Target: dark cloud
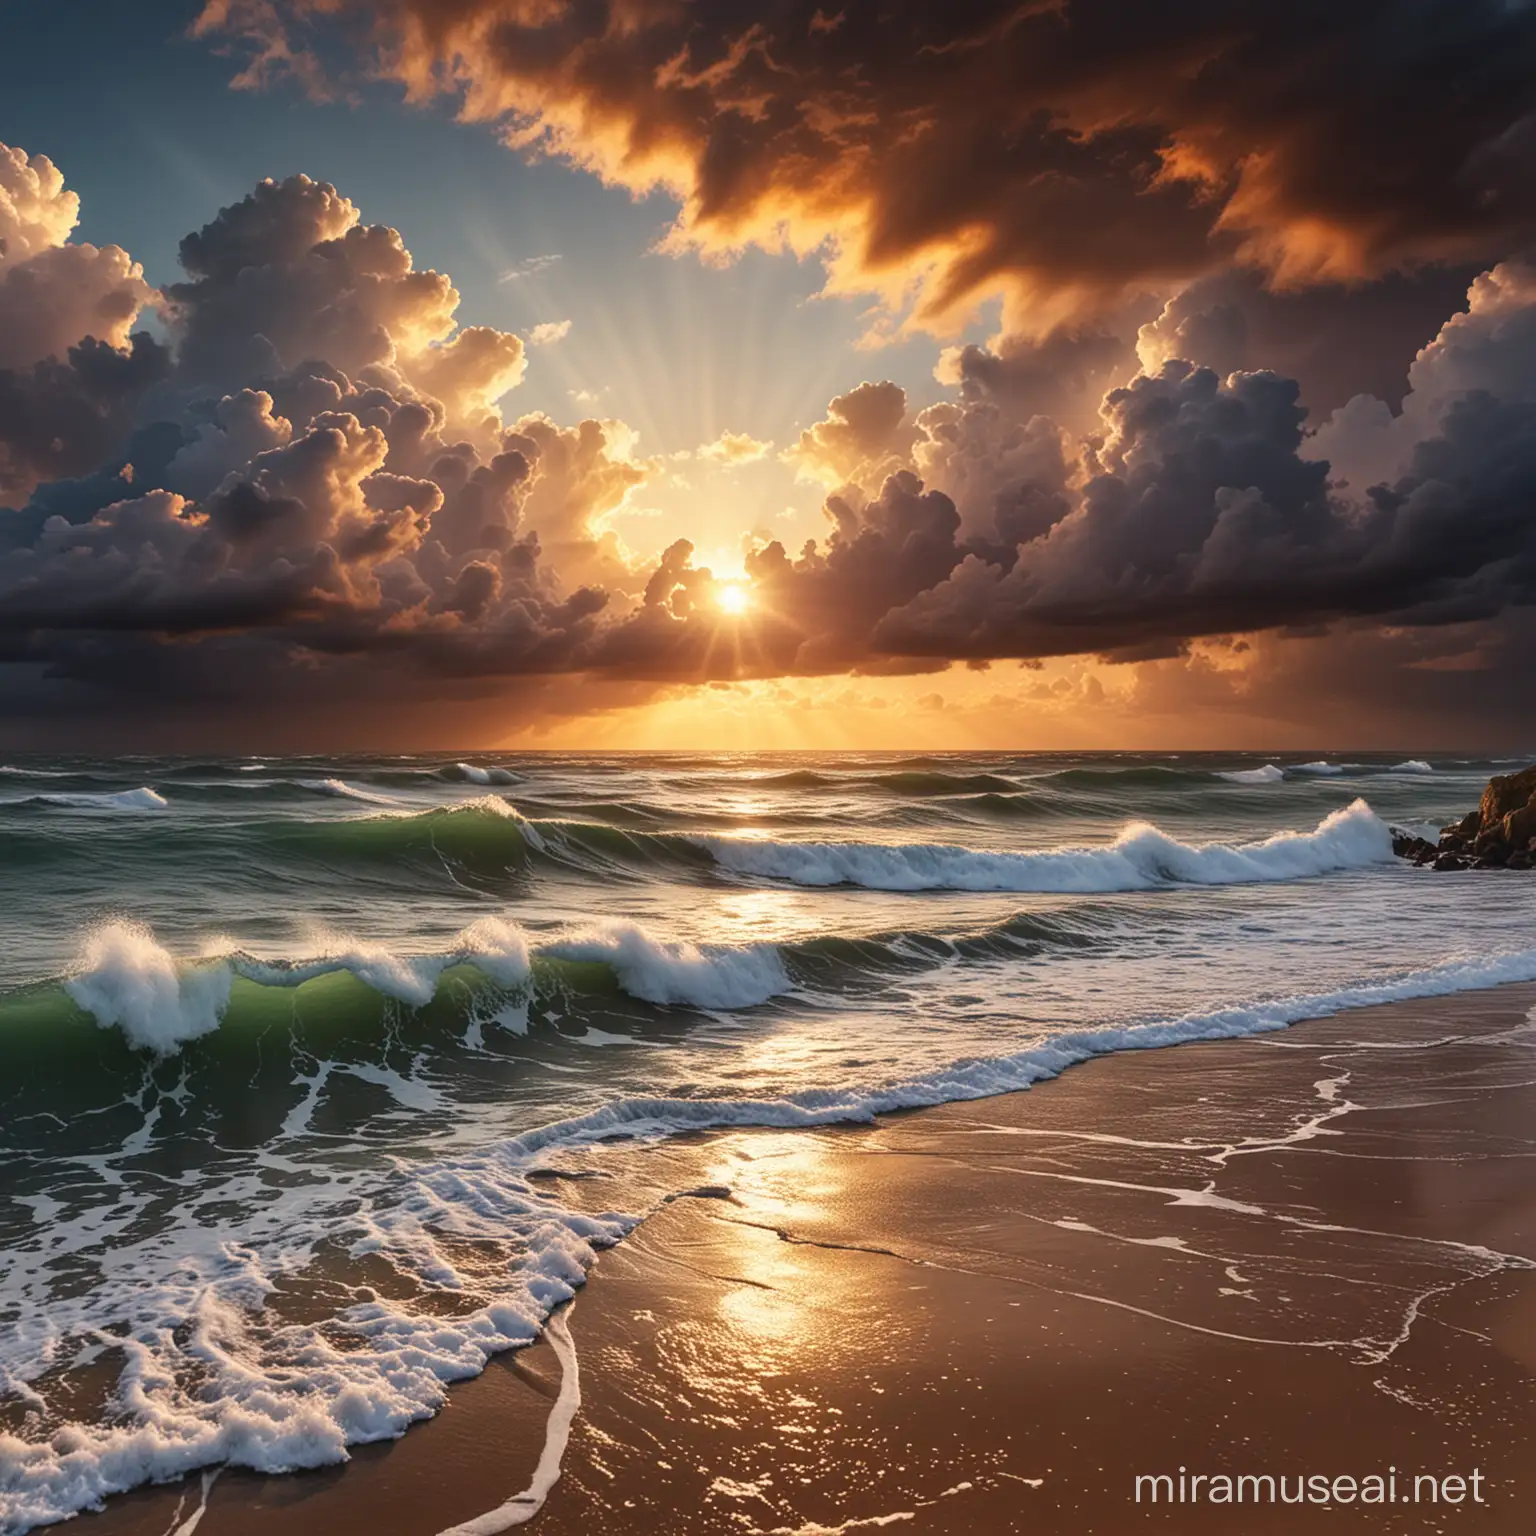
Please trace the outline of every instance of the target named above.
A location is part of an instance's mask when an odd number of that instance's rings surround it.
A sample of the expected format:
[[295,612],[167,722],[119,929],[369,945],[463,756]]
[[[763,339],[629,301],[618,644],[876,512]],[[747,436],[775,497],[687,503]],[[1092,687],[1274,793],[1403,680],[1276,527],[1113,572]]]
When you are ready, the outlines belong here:
[[1223,376],[1235,370],[1270,369],[1297,380],[1312,419],[1319,420],[1359,393],[1377,397],[1397,409],[1408,386],[1408,370],[1417,352],[1435,337],[1447,315],[1464,305],[1466,292],[1479,269],[1460,265],[1389,274],[1374,283],[1320,286],[1280,293],[1268,289],[1258,274],[1233,269],[1198,281],[1169,300],[1163,312],[1140,330],[1138,351],[1141,363],[1152,372],[1174,357],[1207,366]]
[[974,545],[943,579],[889,609],[873,631],[873,645],[886,651],[959,657],[1117,652],[1198,636],[1331,620],[1344,615],[1379,615],[1398,624],[1434,624],[1488,616],[1536,596],[1536,530],[1527,511],[1536,496],[1536,404],[1478,391],[1452,400],[1397,482],[1354,498],[1333,490],[1327,461],[1306,457],[1296,384],[1271,373],[1239,374],[1222,383],[1213,372],[1174,363],[1107,396],[1104,414],[1108,435],[1085,455],[1086,477],[1069,512],[1001,561]]
[[[816,672],[940,661],[1103,653],[1122,659],[1174,654],[1194,638],[1373,617],[1396,626],[1433,627],[1488,619],[1536,599],[1536,283],[1528,267],[1509,262],[1477,281],[1468,311],[1451,319],[1415,362],[1401,413],[1361,397],[1309,438],[1296,382],[1271,372],[1217,373],[1177,360],[1106,395],[1098,434],[1070,453],[1066,437],[1043,416],[1022,423],[977,391],[909,418],[904,400],[879,414],[881,454],[848,454],[850,407],[846,398],[803,436],[798,453],[865,476],[828,498],[830,534],[794,555],[772,542],[747,561],[762,617],[722,649],[698,596],[712,578],[693,569],[686,545],[670,551],[635,625],[613,632],[610,662],[655,667],[737,676],[771,668]],[[878,482],[891,443],[908,443],[911,464]],[[1377,479],[1354,472],[1351,461],[1386,463],[1395,454],[1398,469]],[[886,394],[864,385],[860,398],[890,400]]]
[[[450,679],[559,673],[576,667],[609,600],[586,576],[616,557],[595,526],[646,474],[613,452],[608,429],[595,421],[565,429],[536,416],[504,425],[494,401],[522,376],[522,342],[488,327],[455,328],[456,294],[446,276],[418,272],[396,231],[361,224],[356,209],[328,185],[300,177],[261,186],[181,243],[187,279],[158,294],[170,341],[88,335],[26,367],[0,370],[0,490],[18,504],[0,515],[0,651],[22,698],[36,705],[40,675],[78,707],[110,708],[114,696],[134,695],[164,710],[191,698],[270,711],[285,699],[370,696],[358,668],[375,667],[407,705],[455,689]],[[78,209],[48,162],[5,151],[11,266],[46,310],[55,290],[28,274],[81,248],[63,243]],[[37,334],[87,324],[67,297],[37,319]],[[559,572],[543,558],[543,529],[563,554]]]
[[[901,291],[916,278],[919,310],[933,317],[986,291],[1008,295],[1010,332],[1043,336],[1082,306],[1101,304],[1139,286],[1177,284],[1233,259],[1257,268],[1281,287],[1357,279],[1421,262],[1495,259],[1531,235],[1536,217],[1529,191],[1536,154],[1536,25],[1528,7],[1495,0],[1404,7],[1398,0],[1192,0],[1175,7],[1092,0],[1022,6],[987,0],[852,2],[834,12],[812,0],[763,7],[722,0],[684,5],[627,0],[524,6],[481,0],[274,0],[266,27],[246,30],[259,77],[312,73],[315,60],[300,47],[309,23],[339,20],[369,40],[368,68],[400,80],[418,101],[449,92],[467,117],[499,122],[516,145],[561,156],[631,188],[669,187],[683,200],[676,240],[724,250],[753,241],[812,250],[830,235],[838,244],[833,283]],[[203,30],[216,32],[230,7],[209,5]]]
[[[1124,295],[1092,322],[1069,318],[948,354],[952,396],[915,413],[899,384],[872,379],[839,395],[783,456],[825,492],[826,534],[793,550],[762,540],[745,559],[751,606],[733,613],[688,538],[641,564],[605,525],[654,472],[621,422],[503,419],[498,401],[522,377],[523,344],[489,327],[461,327],[449,277],[416,269],[398,232],[367,224],[336,189],[301,176],[260,185],[181,244],[186,280],[130,301],[161,312],[165,340],[125,331],[120,307],[82,318],[74,295],[50,284],[78,212],[49,163],[5,150],[7,265],[44,309],[31,335],[69,340],[0,374],[0,685],[13,719],[50,723],[69,715],[253,721],[284,715],[336,730],[389,706],[405,722],[521,697],[568,709],[579,684],[632,700],[653,686],[802,674],[935,672],[952,663],[1099,653],[1144,668],[1145,688],[1233,690],[1271,640],[1235,669],[1198,662],[1225,636],[1308,632],[1380,661],[1363,634],[1397,633],[1442,690],[1450,635],[1477,634],[1478,669],[1501,677],[1510,653],[1488,637],[1500,622],[1524,634],[1536,578],[1536,267],[1512,258],[1475,277],[1463,307],[1404,353],[1405,389],[1389,398],[1357,392],[1309,418],[1301,382],[1259,364],[1342,313],[1332,288],[1280,297],[1233,270],[1205,278],[1166,301]],[[1352,337],[1403,333],[1434,285],[1422,276],[1367,289]],[[768,445],[728,434],[732,453],[757,455]]]
[[82,475],[95,469],[125,442],[144,393],[170,373],[169,352],[146,333],[139,331],[122,351],[88,336],[69,348],[63,360],[50,356],[25,369],[0,369],[0,498],[21,499],[42,482]]

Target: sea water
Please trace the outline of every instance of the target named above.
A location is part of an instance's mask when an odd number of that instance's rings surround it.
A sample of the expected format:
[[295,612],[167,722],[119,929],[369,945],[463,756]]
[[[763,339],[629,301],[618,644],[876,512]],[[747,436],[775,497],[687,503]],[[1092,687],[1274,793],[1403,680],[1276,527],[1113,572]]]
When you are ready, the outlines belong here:
[[[0,771],[0,1529],[22,1531],[92,1506],[112,1492],[226,1463],[277,1473],[325,1464],[430,1415],[496,1352],[522,1344],[666,1192],[601,1176],[603,1147],[722,1125],[812,1126],[1025,1088],[1097,1053],[1252,1033],[1350,1006],[1536,978],[1536,874],[1433,874],[1392,858],[1392,827],[1424,832],[1466,812],[1500,762],[1399,755],[504,756],[10,760]],[[560,1162],[583,1148],[579,1200]]]

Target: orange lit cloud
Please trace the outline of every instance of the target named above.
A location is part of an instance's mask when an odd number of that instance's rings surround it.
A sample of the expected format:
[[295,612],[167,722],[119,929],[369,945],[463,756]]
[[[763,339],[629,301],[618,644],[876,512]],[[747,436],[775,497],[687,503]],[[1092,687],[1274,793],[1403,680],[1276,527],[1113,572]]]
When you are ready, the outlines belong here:
[[698,457],[703,460],[729,466],[755,462],[764,458],[772,449],[772,443],[753,438],[750,434],[726,431],[715,440],[701,446],[697,451]]
[[1340,5],[1193,3],[1169,9],[1107,0],[846,6],[832,19],[807,2],[764,10],[735,0],[366,0],[210,0],[195,30],[234,42],[249,60],[239,83],[267,83],[286,74],[313,86],[312,28],[333,23],[369,40],[365,72],[397,80],[418,104],[448,95],[466,119],[494,124],[513,148],[561,158],[631,191],[668,190],[681,207],[667,246],[723,256],[751,244],[824,257],[830,292],[872,292],[912,323],[944,329],[989,295],[1004,299],[1006,334],[1036,337],[1142,289],[1167,289],[1233,259],[1259,267],[1280,287],[1363,278],[1403,264],[1496,257],[1532,234],[1531,36],[1518,8],[1487,0],[1407,16],[1387,0]]
[[[458,294],[447,274],[418,270],[399,231],[371,224],[331,185],[295,177],[261,183],[180,243],[185,279],[141,298],[163,314],[163,339],[124,330],[120,306],[81,316],[75,290],[33,283],[47,354],[0,373],[0,649],[7,714],[79,710],[227,723],[301,717],[339,732],[387,716],[402,740],[425,722],[525,707],[532,722],[660,704],[699,727],[755,700],[821,732],[936,733],[953,743],[1072,730],[1148,730],[1183,709],[1289,729],[1301,707],[1321,718],[1399,718],[1417,696],[1456,718],[1524,708],[1523,647],[1536,597],[1536,279],[1528,262],[1509,259],[1485,271],[1407,370],[1401,407],[1358,395],[1309,431],[1294,380],[1243,366],[1254,337],[1233,321],[1230,275],[1185,292],[1141,320],[1142,374],[1106,332],[1083,326],[952,355],[952,396],[918,411],[890,379],[839,393],[781,456],[826,494],[820,537],[789,542],[708,521],[642,559],[614,531],[672,460],[648,457],[623,421],[502,414],[528,360],[517,336],[458,322]],[[69,243],[78,209],[48,161],[3,151],[8,279],[61,258],[93,265],[108,251]],[[745,482],[773,445],[735,430],[696,450],[722,484]],[[1084,436],[1046,414],[1053,371],[1076,400],[1122,365]],[[1226,377],[1180,353],[1230,361]]]

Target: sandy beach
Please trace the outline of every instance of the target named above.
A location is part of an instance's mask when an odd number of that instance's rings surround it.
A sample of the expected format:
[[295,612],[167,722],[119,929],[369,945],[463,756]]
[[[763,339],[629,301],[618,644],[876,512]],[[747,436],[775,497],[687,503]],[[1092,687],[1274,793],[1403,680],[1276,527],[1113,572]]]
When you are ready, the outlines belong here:
[[[682,1192],[600,1262],[565,1322],[580,1375],[573,1383],[548,1339],[455,1390],[446,1411],[394,1444],[359,1449],[346,1467],[279,1479],[229,1471],[211,1484],[141,1491],[84,1520],[93,1536],[358,1531],[431,1535],[491,1511],[534,1483],[547,1429],[579,1400],[558,1480],[533,1524],[549,1533],[932,1531],[1107,1533],[1138,1528],[1256,1533],[1309,1528],[1523,1533],[1536,1513],[1529,1462],[1536,1401],[1536,1027],[1536,986],[1361,1009],[1268,1036],[1098,1058],[1026,1093],[889,1117],[868,1128],[715,1134],[632,1150],[658,1182]],[[1184,1475],[1314,1478],[1397,1476],[1395,1504],[1153,1502],[1135,1479]],[[601,1206],[600,1180],[566,1182]]]

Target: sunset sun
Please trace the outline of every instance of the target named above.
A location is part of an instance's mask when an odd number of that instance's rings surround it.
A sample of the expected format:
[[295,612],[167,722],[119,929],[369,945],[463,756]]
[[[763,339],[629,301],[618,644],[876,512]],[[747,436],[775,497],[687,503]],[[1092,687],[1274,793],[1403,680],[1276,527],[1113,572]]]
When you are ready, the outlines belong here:
[[752,607],[751,593],[745,585],[734,581],[720,584],[715,595],[715,602],[720,611],[729,617],[738,617],[747,613]]

